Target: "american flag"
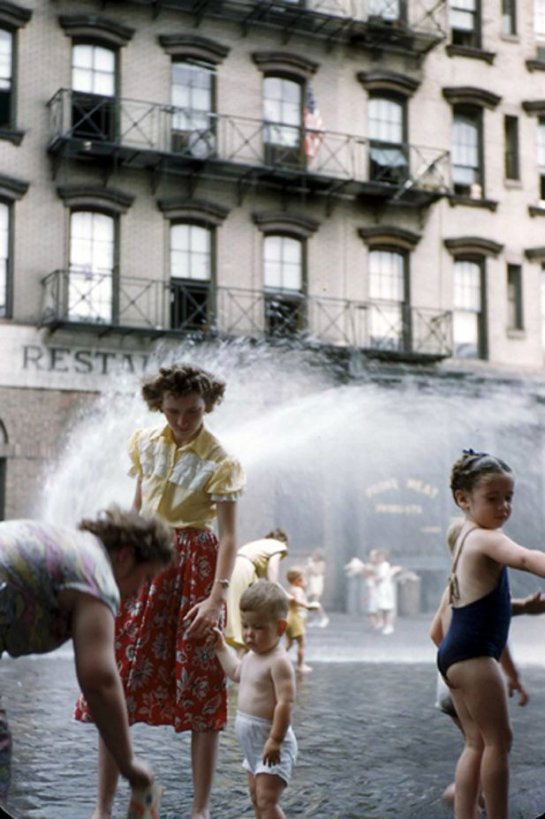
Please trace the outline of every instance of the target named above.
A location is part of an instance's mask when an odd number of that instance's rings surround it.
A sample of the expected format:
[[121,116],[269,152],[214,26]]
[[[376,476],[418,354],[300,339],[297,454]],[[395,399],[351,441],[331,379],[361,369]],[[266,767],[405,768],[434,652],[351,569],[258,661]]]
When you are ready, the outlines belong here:
[[323,121],[315,100],[311,85],[307,82],[304,112],[304,153],[310,159],[316,158],[324,137]]

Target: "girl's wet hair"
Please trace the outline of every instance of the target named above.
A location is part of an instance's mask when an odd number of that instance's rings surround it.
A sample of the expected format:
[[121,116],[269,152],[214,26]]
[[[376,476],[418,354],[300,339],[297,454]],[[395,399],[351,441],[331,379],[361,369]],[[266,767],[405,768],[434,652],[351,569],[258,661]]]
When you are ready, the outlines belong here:
[[506,462],[499,458],[484,452],[477,452],[470,449],[463,451],[463,455],[454,464],[451,471],[450,487],[453,494],[459,490],[471,492],[480,479],[489,474],[512,474],[512,470]]
[[174,364],[167,367],[161,367],[157,375],[145,380],[142,389],[142,395],[150,410],[155,411],[160,411],[165,393],[170,393],[177,397],[196,393],[204,399],[206,412],[210,412],[223,398],[226,386],[224,382],[211,373],[199,367],[188,364]]
[[115,504],[100,512],[96,519],[83,519],[78,526],[80,530],[92,532],[102,543],[110,556],[125,546],[132,547],[135,563],[157,562],[166,566],[172,561],[173,553],[172,532],[158,517],[142,515],[135,510],[123,510]]
[[288,610],[288,595],[282,587],[275,583],[265,580],[258,580],[246,589],[243,593],[240,600],[240,608],[241,612],[255,612],[271,618],[273,620],[281,620],[287,618]]

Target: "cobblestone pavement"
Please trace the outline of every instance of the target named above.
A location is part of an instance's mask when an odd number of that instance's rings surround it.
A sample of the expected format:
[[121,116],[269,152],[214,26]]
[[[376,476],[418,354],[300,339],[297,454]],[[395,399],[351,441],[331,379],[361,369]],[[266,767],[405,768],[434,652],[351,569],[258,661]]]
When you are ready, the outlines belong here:
[[[294,720],[301,752],[293,781],[282,802],[287,816],[314,819],[447,819],[451,814],[441,801],[441,791],[450,780],[462,742],[449,720],[434,708],[435,682],[434,651],[427,637],[429,616],[399,619],[395,634],[387,637],[372,632],[364,619],[335,614],[326,629],[309,628],[308,660],[315,669],[301,681]],[[96,733],[92,727],[78,724],[69,719],[77,690],[70,648],[42,658],[3,659],[0,668],[0,683],[14,735],[13,780],[9,806],[20,819],[87,819],[91,815],[96,777]],[[512,645],[532,699],[525,709],[511,705],[515,739],[512,755],[511,819],[535,819],[545,811],[545,722],[545,622],[538,618],[518,618],[513,623]],[[161,819],[187,819],[191,800],[188,735],[175,735],[170,729],[135,726],[132,732],[138,753],[150,759],[165,790]],[[212,801],[213,819],[241,819],[253,816],[231,724],[221,737],[220,760]],[[122,786],[116,805],[116,819],[124,818],[128,801],[127,788]],[[230,715],[234,713],[237,691],[233,686],[229,696]]]

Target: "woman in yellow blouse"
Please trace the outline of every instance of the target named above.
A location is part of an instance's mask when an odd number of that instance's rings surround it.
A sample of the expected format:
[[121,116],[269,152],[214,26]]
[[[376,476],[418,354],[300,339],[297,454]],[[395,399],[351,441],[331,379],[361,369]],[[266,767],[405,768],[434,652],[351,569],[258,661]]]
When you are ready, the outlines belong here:
[[240,599],[245,589],[258,579],[266,579],[272,582],[278,582],[279,562],[288,554],[288,537],[282,529],[276,529],[268,534],[263,538],[246,544],[238,550],[230,585],[227,595],[227,622],[225,630],[225,639],[232,646],[238,649],[244,649],[240,611]]
[[[225,384],[207,371],[190,365],[175,365],[161,368],[158,375],[143,384],[142,396],[150,409],[164,413],[166,426],[136,430],[130,442],[131,474],[136,478],[135,509],[157,514],[172,527],[176,558],[172,566],[159,576],[119,613],[116,630],[117,656],[127,700],[129,721],[172,725],[176,731],[192,731],[191,753],[194,791],[191,819],[209,819],[209,798],[216,765],[219,731],[226,725],[226,689],[223,671],[206,639],[223,619],[224,605],[236,554],[235,531],[236,502],[244,486],[244,473],[238,461],[228,454],[203,424],[203,418],[223,397]],[[99,750],[99,781],[97,803],[93,819],[110,819],[118,776],[113,760],[102,744]],[[90,719],[84,702],[79,701],[75,717],[84,720]],[[219,539],[212,529],[216,517]]]

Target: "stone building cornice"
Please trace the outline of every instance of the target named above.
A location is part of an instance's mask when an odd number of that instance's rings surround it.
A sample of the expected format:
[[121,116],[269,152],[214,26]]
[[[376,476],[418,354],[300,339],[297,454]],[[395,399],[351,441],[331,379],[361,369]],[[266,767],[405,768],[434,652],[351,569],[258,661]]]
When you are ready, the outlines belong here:
[[452,105],[461,105],[459,104],[472,105],[487,108],[491,110],[495,109],[501,101],[501,97],[488,90],[472,86],[454,86],[452,87],[445,87],[442,92],[445,99]]
[[306,239],[316,232],[319,227],[319,222],[311,218],[282,212],[253,212],[252,217],[253,221],[263,233],[278,233],[291,234],[301,239]]
[[134,35],[135,30],[116,21],[95,15],[74,14],[72,15],[60,15],[58,20],[66,35],[73,38],[99,40],[110,46],[119,47],[127,45]]
[[288,73],[296,76],[300,79],[305,81],[315,74],[319,67],[318,63],[298,54],[292,52],[276,51],[260,51],[252,53],[252,58],[257,67],[264,73],[270,74],[277,73]]
[[466,236],[462,237],[454,238],[444,240],[444,244],[448,251],[455,257],[466,255],[470,255],[491,256],[496,257],[503,249],[504,245],[498,243],[492,240],[481,237],[471,236]]
[[389,225],[383,225],[381,226],[374,226],[358,229],[358,234],[363,241],[371,248],[382,246],[393,246],[406,251],[412,251],[421,239],[421,235],[417,233],[397,226]]
[[159,43],[165,52],[175,58],[198,59],[216,65],[221,63],[227,56],[232,49],[212,39],[190,33],[191,34],[167,34],[158,36]]
[[203,224],[209,227],[219,227],[229,214],[229,209],[216,203],[201,199],[194,199],[183,197],[171,197],[157,200],[157,206],[169,221],[188,221]]

